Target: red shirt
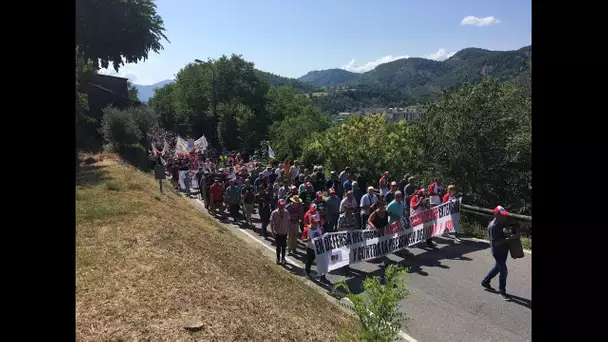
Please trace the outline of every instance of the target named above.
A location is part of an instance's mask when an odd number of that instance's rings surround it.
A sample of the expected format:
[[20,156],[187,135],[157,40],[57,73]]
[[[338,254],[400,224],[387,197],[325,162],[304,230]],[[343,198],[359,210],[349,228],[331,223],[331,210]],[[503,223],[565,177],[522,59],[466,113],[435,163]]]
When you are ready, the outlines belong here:
[[442,203],[445,203],[449,201],[450,200],[450,196],[448,192],[447,195],[446,193],[443,197]]
[[210,197],[211,201],[218,201],[222,200],[223,194],[222,187],[220,184],[216,183],[215,183],[210,186]]

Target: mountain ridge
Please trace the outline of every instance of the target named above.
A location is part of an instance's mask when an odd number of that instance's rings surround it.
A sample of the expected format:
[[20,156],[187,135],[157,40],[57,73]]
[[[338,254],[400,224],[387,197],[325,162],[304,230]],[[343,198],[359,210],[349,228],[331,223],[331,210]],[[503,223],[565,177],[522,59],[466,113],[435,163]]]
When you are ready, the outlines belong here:
[[[256,69],[257,74],[267,80],[271,86],[286,86],[291,87],[303,93],[310,93],[321,90],[335,89],[347,86],[353,87],[374,88],[376,92],[389,91],[412,95],[413,101],[431,101],[443,89],[451,89],[459,86],[464,82],[476,82],[485,76],[492,76],[501,81],[509,81],[516,78],[527,68],[527,64],[531,57],[531,45],[515,50],[497,51],[471,47],[460,50],[446,60],[439,61],[418,57],[405,58],[381,64],[369,71],[362,73],[356,73],[337,68],[322,70],[313,70],[298,78],[285,77]],[[150,85],[140,85],[134,84],[138,91],[138,98],[142,101],[148,101],[153,95],[153,90],[175,81],[170,79]]]

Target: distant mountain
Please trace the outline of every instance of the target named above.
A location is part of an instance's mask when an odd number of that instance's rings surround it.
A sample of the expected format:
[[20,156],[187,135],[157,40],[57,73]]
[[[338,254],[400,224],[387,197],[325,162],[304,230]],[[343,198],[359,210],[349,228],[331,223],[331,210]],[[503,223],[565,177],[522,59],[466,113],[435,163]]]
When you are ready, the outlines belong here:
[[361,74],[351,72],[341,69],[327,69],[329,70],[315,71],[310,71],[305,75],[298,78],[297,80],[309,83],[318,86],[335,86],[347,84],[351,82],[359,80]]
[[147,102],[153,95],[153,93],[154,89],[162,87],[166,85],[174,82],[174,80],[165,80],[149,85],[140,85],[134,84],[138,91],[138,96],[139,100],[143,102]]
[[425,87],[429,90],[434,91],[441,89],[456,87],[465,81],[472,82],[479,81],[483,76],[490,75],[502,81],[507,81],[514,78],[527,68],[527,62],[531,57],[531,46],[527,46],[518,50],[510,51],[493,51],[476,48],[468,48],[461,50],[445,61],[438,61],[421,58],[411,58],[401,59],[379,65],[371,71],[359,74],[339,69],[333,69],[310,72],[297,79],[321,87],[332,87],[350,85],[373,84],[412,90],[421,87]]

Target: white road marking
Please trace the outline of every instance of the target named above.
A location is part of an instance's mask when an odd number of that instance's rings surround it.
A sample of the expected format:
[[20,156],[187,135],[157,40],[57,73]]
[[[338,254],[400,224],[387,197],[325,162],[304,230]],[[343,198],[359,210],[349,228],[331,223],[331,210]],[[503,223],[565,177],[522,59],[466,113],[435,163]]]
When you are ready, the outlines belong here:
[[[246,230],[242,229],[243,230],[239,230],[244,233],[252,239],[266,248],[274,252],[275,249],[267,245],[262,241]],[[399,329],[398,334],[399,336],[409,342],[417,342],[417,340],[412,337]],[[303,264],[299,263],[299,262],[288,257],[284,257],[286,261],[295,266],[302,268]],[[340,300],[348,303],[346,305],[352,305],[352,302],[348,298],[344,298]],[[199,202],[204,206],[204,202],[198,199],[194,199]]]

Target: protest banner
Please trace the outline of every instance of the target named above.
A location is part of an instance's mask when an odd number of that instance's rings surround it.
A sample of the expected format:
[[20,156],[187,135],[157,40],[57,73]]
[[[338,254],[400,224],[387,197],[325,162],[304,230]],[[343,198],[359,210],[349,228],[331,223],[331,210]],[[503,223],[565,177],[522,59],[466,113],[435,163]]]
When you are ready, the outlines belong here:
[[316,258],[317,270],[321,274],[352,264],[385,256],[419,243],[430,237],[442,235],[446,230],[457,233],[460,215],[460,200],[454,200],[430,209],[425,210],[410,217],[410,226],[405,218],[392,224],[382,230],[371,229],[347,231],[327,233],[319,237],[313,239]]

